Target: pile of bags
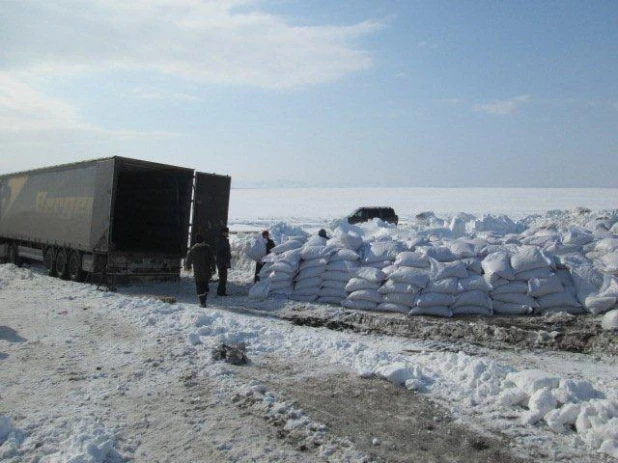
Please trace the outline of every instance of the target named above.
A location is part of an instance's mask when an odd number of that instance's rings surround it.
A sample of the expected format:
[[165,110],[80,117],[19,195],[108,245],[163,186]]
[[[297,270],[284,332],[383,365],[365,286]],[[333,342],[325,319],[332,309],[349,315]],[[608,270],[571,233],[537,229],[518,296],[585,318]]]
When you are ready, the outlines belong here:
[[275,247],[272,253],[262,258],[264,265],[260,274],[261,281],[251,289],[254,296],[281,295],[299,301],[339,304],[349,309],[406,313],[410,315],[456,316],[461,315],[527,315],[561,311],[576,314],[586,313],[601,314],[615,308],[618,300],[618,279],[610,272],[600,270],[618,269],[618,238],[607,231],[595,232],[579,226],[571,226],[561,231],[552,225],[500,236],[489,233],[466,238],[460,232],[458,240],[435,236],[413,237],[405,241],[384,235],[365,242],[361,235],[349,230],[338,230],[332,239],[314,237],[307,240],[291,239]]

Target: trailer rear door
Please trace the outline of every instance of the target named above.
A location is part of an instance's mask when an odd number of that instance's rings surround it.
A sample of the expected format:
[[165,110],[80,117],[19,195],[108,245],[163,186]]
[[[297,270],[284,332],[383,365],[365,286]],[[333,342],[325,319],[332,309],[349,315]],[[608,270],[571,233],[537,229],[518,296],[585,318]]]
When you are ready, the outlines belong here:
[[231,177],[219,175],[196,172],[195,177],[195,183],[192,226],[191,229],[191,244],[195,243],[195,236],[200,233],[207,242],[214,250],[221,228],[227,226],[231,181]]

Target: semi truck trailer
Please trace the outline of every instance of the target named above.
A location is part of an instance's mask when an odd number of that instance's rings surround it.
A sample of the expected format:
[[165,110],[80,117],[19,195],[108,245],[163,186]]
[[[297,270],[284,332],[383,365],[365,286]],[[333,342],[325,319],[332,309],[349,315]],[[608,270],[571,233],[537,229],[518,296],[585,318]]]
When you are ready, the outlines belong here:
[[0,258],[19,265],[23,259],[42,262],[52,276],[81,282],[89,275],[179,277],[182,258],[198,233],[214,246],[220,229],[227,224],[231,180],[229,176],[197,172],[192,169],[115,156],[107,158],[50,167],[0,176]]

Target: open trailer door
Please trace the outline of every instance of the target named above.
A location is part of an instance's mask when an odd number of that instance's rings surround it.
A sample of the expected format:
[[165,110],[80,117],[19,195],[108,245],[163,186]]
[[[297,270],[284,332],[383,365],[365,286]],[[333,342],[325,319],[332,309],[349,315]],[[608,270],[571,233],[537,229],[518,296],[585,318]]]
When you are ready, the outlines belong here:
[[193,210],[193,217],[191,231],[191,245],[195,243],[195,235],[201,234],[214,251],[221,228],[227,226],[229,202],[231,185],[231,177],[221,175],[196,172],[195,177],[195,184]]

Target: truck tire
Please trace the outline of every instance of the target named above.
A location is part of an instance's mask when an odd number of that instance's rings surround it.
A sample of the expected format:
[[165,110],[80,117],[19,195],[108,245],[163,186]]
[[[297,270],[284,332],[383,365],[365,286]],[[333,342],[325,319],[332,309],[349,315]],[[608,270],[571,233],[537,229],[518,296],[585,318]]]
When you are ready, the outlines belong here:
[[10,244],[7,251],[7,256],[8,262],[13,264],[20,267],[21,261],[18,254],[18,249],[16,245],[14,244]]
[[55,259],[56,261],[56,251],[53,246],[48,246],[44,251],[44,265],[47,270],[49,276],[56,276]]
[[66,249],[59,249],[56,255],[55,266],[56,273],[59,278],[64,279],[68,279],[68,255]]
[[68,276],[70,280],[78,282],[83,282],[85,278],[86,274],[82,269],[82,254],[76,251],[72,251],[70,254],[68,264]]

